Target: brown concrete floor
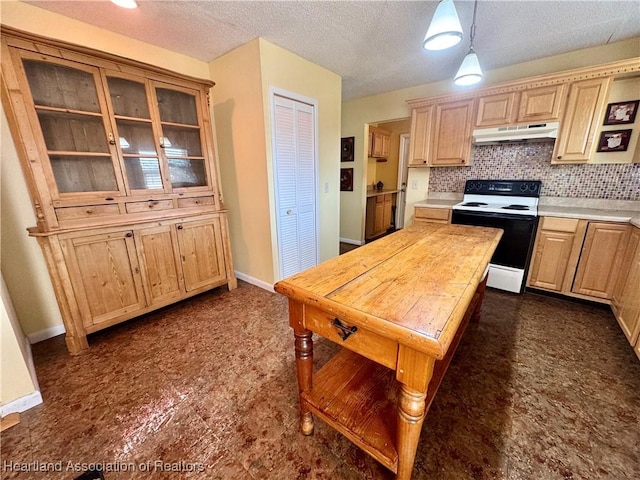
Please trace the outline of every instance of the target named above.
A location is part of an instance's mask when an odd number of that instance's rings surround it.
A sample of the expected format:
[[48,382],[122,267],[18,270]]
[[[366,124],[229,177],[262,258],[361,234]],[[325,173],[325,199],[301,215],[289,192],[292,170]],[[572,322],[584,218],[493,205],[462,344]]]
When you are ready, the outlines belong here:
[[[104,463],[127,471],[105,473],[105,479],[336,479],[392,479],[389,472],[318,420],[314,436],[304,437],[297,430],[297,393],[291,332],[287,324],[287,299],[242,282],[233,293],[221,289],[90,336],[90,350],[82,356],[68,357],[62,336],[33,346],[36,367],[45,403],[24,413],[20,424],[1,434],[2,479],[73,479],[79,474],[68,470],[68,462]],[[530,294],[518,295],[488,290],[479,325],[470,325],[425,422],[414,470],[414,479],[640,479],[640,364],[608,308]],[[63,472],[18,472],[7,469],[7,462],[62,462]],[[316,361],[320,365],[336,351],[334,346],[321,340],[315,342]],[[155,461],[177,464],[177,468],[204,468],[204,472],[168,472],[155,468]],[[150,461],[151,472],[141,471]]]

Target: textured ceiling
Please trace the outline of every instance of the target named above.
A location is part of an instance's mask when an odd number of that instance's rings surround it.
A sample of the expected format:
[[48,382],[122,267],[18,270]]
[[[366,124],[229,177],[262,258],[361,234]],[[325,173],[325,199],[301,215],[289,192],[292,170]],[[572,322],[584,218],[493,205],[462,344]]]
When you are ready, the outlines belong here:
[[[344,100],[452,78],[468,48],[468,37],[452,49],[429,53],[421,48],[421,43],[438,1],[185,1],[139,0],[140,7],[135,10],[122,9],[106,1],[27,1],[33,5],[152,44],[185,54],[207,62],[259,36],[342,76]],[[480,0],[478,4],[475,48],[484,71],[575,50],[618,41],[640,35],[640,0],[590,1],[551,0],[545,1],[502,1]],[[473,1],[455,0],[461,23],[467,36],[473,10]]]

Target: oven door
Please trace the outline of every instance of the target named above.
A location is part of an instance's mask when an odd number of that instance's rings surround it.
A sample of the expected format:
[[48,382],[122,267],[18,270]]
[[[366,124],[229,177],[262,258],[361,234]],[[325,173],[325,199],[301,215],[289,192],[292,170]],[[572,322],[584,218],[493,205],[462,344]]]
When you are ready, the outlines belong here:
[[533,215],[516,215],[499,213],[453,210],[451,223],[458,224],[499,228],[505,231],[491,260],[492,264],[504,266],[525,270],[531,255],[536,230],[538,222],[538,217]]

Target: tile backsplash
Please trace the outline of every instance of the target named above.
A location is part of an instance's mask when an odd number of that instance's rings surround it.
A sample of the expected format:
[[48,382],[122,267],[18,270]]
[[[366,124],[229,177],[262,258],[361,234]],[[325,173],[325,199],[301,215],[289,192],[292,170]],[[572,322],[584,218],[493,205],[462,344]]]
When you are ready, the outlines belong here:
[[465,181],[469,179],[521,179],[542,181],[542,195],[555,197],[595,198],[625,200],[640,200],[640,164],[600,164],[554,165],[550,163],[553,150],[553,143],[549,142],[536,143],[474,146],[472,152],[472,164],[468,167],[446,167],[432,168],[430,173],[429,192],[446,192],[463,193]]

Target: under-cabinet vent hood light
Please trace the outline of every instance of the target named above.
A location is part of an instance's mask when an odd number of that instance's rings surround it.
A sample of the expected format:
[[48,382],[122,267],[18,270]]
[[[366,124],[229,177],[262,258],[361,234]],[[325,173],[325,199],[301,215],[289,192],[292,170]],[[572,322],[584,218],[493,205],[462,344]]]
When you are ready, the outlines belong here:
[[559,122],[548,122],[546,123],[539,123],[533,124],[479,129],[473,130],[473,143],[477,145],[482,144],[514,143],[528,141],[546,141],[553,140],[557,137]]

